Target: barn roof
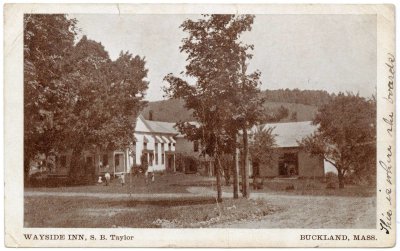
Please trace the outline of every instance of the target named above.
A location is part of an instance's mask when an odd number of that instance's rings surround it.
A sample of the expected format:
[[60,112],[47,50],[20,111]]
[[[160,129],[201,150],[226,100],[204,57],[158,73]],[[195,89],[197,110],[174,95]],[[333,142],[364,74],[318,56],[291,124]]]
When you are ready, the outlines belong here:
[[278,123],[270,123],[259,126],[264,129],[270,128],[274,128],[272,132],[274,136],[275,134],[276,147],[298,147],[299,145],[297,141],[301,141],[304,137],[309,136],[317,130],[317,125],[313,125],[311,121],[306,121],[302,122],[298,122]]

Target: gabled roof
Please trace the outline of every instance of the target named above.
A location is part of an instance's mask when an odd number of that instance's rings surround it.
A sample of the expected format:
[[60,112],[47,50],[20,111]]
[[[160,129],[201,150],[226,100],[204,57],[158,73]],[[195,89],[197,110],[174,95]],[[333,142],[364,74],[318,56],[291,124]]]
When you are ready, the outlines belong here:
[[316,131],[318,127],[317,125],[313,125],[311,121],[305,121],[301,122],[277,123],[270,123],[259,126],[264,129],[270,128],[274,128],[271,134],[275,135],[276,147],[298,147],[299,145],[297,141],[301,141],[304,137],[309,136]]
[[141,115],[139,115],[138,119],[141,119],[146,126],[150,131],[154,133],[167,134],[178,134],[178,131],[174,128],[175,124],[175,123],[166,122],[156,121],[152,121],[144,119],[145,118]]
[[175,123],[164,122],[156,121],[152,121],[146,120],[145,123],[150,127],[153,132],[163,133],[176,134],[178,133],[176,129],[174,128],[175,124]]

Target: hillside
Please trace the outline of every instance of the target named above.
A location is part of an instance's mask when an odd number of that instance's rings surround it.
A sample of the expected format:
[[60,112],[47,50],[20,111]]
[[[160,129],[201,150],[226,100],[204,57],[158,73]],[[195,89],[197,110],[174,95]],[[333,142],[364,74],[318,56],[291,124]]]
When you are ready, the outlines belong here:
[[[179,100],[174,99],[172,100],[167,100],[161,101],[149,102],[142,112],[142,115],[147,119],[149,119],[149,114],[152,110],[153,118],[151,119],[158,121],[172,122],[185,121],[191,121],[195,120],[193,117],[191,112],[184,108],[184,100]],[[281,122],[296,121],[305,121],[312,120],[317,110],[317,107],[312,105],[307,105],[295,103],[281,102],[267,101],[265,104],[266,109],[274,111],[282,106],[289,110],[289,116],[281,120]]]

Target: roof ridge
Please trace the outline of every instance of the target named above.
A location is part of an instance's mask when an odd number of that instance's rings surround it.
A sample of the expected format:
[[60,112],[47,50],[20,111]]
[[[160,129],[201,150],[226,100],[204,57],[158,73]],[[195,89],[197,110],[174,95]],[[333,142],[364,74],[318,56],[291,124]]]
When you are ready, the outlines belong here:
[[310,123],[314,122],[311,120],[307,120],[309,121],[298,121],[286,122],[282,122],[266,123],[260,125],[264,125],[277,124],[290,124],[303,123],[307,123],[305,122]]
[[147,120],[146,120],[142,114],[140,114],[138,118],[141,119],[144,124],[149,130],[151,132],[155,132],[153,128],[149,125]]

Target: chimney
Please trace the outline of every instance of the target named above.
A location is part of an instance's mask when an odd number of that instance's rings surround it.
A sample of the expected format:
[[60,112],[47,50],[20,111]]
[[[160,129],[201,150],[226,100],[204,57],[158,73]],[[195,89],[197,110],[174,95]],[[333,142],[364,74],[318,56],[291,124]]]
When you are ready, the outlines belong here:
[[153,119],[153,110],[150,110],[149,113],[149,120],[152,121]]

